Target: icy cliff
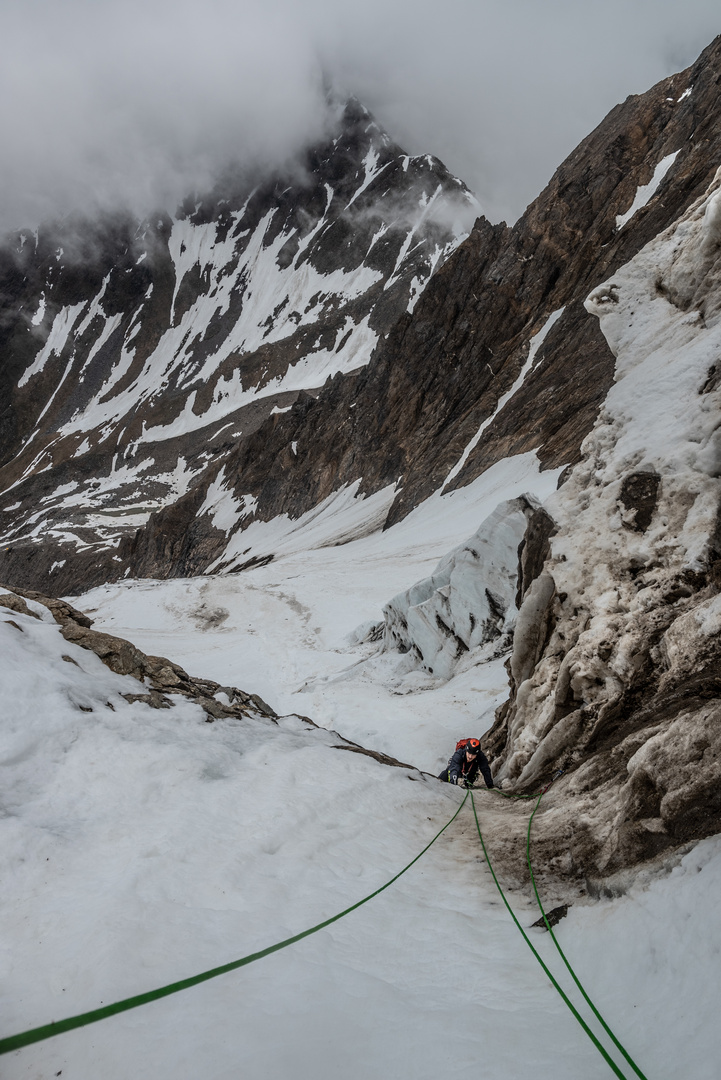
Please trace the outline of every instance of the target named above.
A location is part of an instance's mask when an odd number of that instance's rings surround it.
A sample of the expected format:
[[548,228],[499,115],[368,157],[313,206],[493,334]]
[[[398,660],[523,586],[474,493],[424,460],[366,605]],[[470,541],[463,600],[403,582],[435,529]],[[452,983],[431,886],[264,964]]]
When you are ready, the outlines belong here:
[[519,568],[519,550],[527,546],[526,535],[542,522],[553,523],[533,497],[527,494],[499,505],[471,538],[443,558],[431,576],[393,598],[384,608],[384,643],[387,648],[412,653],[429,673],[444,679],[452,678],[457,661],[466,653],[473,652],[476,664],[508,651],[516,622],[517,604],[524,592],[523,570]]
[[[521,607],[511,661],[512,693],[488,739],[501,775],[525,790],[561,767],[569,774],[559,782],[563,800],[546,829],[567,836],[567,870],[601,875],[671,850],[721,828],[720,772],[721,580],[719,405],[718,359],[721,347],[721,237],[718,228],[720,175],[682,218],[588,296],[587,309],[597,316],[616,359],[615,380],[596,424],[582,446],[582,459],[546,506],[557,523],[543,577],[548,583],[543,605],[530,595]],[[541,652],[525,663],[541,637]]]

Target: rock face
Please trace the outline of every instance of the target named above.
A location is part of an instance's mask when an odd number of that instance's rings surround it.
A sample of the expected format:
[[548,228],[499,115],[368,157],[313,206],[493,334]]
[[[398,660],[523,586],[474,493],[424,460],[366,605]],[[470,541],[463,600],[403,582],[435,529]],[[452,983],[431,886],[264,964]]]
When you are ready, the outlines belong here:
[[144,528],[121,544],[118,565],[135,575],[159,577],[240,569],[249,559],[269,558],[275,553],[274,540],[242,535],[254,522],[301,517],[342,493],[382,500],[382,520],[389,527],[434,491],[463,486],[506,457],[534,450],[543,469],[578,462],[583,440],[593,426],[614,379],[614,358],[594,318],[583,306],[589,292],[680,216],[707,187],[721,158],[721,41],[716,40],[690,69],[619,105],[558,169],[548,186],[512,229],[479,219],[468,238],[438,270],[411,313],[404,314],[377,348],[369,365],[352,374],[337,374],[316,398],[301,395],[287,414],[275,415],[239,440],[224,464],[171,507],[154,514]]
[[[327,141],[273,180],[233,174],[208,195],[187,200],[174,217],[161,213],[146,221],[74,222],[33,234],[19,233],[0,255],[0,483],[4,546],[12,548],[5,576],[21,584],[52,582],[52,591],[77,579],[76,559],[86,583],[118,574],[117,540],[146,521],[150,513],[200,484],[208,470],[214,479],[239,440],[290,407],[299,395],[317,394],[329,377],[361,368],[401,314],[412,310],[433,271],[468,233],[479,209],[471,194],[435,158],[406,156],[357,101],[349,101]],[[223,512],[210,517],[222,529]]]
[[706,193],[676,222],[591,294],[587,301],[616,357],[616,381],[568,479],[546,506],[559,524],[543,571],[521,605],[510,662],[511,693],[485,743],[498,775],[523,793],[535,789],[560,768],[567,773],[557,783],[551,812],[539,819],[537,841],[548,851],[564,848],[563,873],[608,883],[632,866],[670,856],[692,840],[721,831],[721,600],[719,509],[721,505],[720,398],[712,373],[721,345],[721,236],[717,227],[721,202],[721,169]]

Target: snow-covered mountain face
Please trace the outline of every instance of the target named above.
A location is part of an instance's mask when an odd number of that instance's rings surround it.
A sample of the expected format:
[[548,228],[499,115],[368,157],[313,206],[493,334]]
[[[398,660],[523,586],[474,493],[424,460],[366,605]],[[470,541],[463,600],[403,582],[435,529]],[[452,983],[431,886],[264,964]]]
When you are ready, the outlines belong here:
[[[604,1016],[648,1075],[716,1076],[717,961],[712,942],[721,862],[721,37],[686,71],[618,107],[574,152],[513,230],[480,220],[459,244],[469,194],[432,159],[406,159],[356,105],[302,174],[263,186],[236,183],[169,216],[24,238],[3,255],[3,501],[8,540],[0,558],[0,651],[6,815],[1,816],[8,887],[0,915],[15,946],[6,1012],[15,1031],[165,984],[284,938],[356,902],[396,874],[458,807],[464,793],[437,778],[459,737],[481,736],[498,791],[474,793],[494,868],[525,926],[534,921],[527,852],[545,905],[565,912],[557,934]],[[121,1017],[7,1057],[12,1076],[59,1075],[70,1063],[82,1078],[236,1072],[240,1056],[253,1076],[318,1075],[318,1043],[354,1077],[388,1075],[415,1080],[447,1072],[449,1035],[461,1069],[480,1065],[506,1076],[602,1077],[608,1068],[564,1028],[544,976],[534,985],[481,855],[468,806],[405,878],[332,929],[253,967],[238,1024],[238,984],[220,979],[153,1005],[153,1023]],[[549,937],[539,930],[534,943],[553,969]]]
[[[367,683],[380,671],[394,695],[430,691],[488,664],[482,721],[491,727],[488,699],[498,704],[497,667],[507,657],[511,691],[484,743],[497,776],[526,792],[564,768],[556,789],[564,806],[538,818],[538,836],[559,878],[603,882],[649,859],[673,857],[684,844],[721,829],[716,797],[717,613],[720,559],[718,465],[719,164],[721,160],[721,38],[686,71],[617,107],[572,154],[513,230],[480,219],[416,297],[417,270],[400,272],[416,249],[428,275],[460,234],[453,226],[442,243],[433,207],[467,205],[467,192],[449,177],[431,206],[428,191],[411,200],[424,225],[382,230],[363,202],[394,172],[410,184],[412,163],[397,154],[384,170],[363,142],[350,169],[354,177],[331,224],[326,180],[297,186],[281,212],[283,190],[273,189],[275,212],[247,201],[195,205],[169,225],[169,235],[134,252],[128,280],[164,251],[166,322],[137,321],[131,303],[124,334],[143,336],[144,350],[103,370],[90,405],[74,400],[73,411],[45,437],[37,425],[6,469],[30,468],[4,495],[13,540],[0,557],[0,580],[76,593],[118,579],[201,577],[242,593],[227,575],[249,571],[263,597],[285,588],[283,567],[311,552],[326,567],[362,565],[371,576],[392,557],[394,569],[376,612],[354,639]],[[84,327],[94,302],[74,314],[73,295],[51,317],[46,345],[26,357],[15,398],[42,384],[57,341],[63,375],[75,362],[62,344],[68,325]],[[94,485],[100,510],[149,513],[141,478],[165,505],[135,532],[127,522],[72,533],[63,519]],[[343,236],[358,213],[363,259],[323,264],[325,231]],[[379,332],[377,347],[364,365],[342,364],[351,311],[351,338]],[[241,211],[250,230],[223,273],[209,254],[229,242]],[[65,393],[83,395],[86,379],[70,375],[36,405],[50,416]],[[333,378],[309,394],[287,382],[308,370],[309,357]],[[190,489],[173,502],[163,458]],[[152,383],[149,364],[166,340],[174,343]],[[141,295],[150,310],[161,288],[160,270]],[[305,221],[281,243],[272,221]],[[260,235],[256,278],[249,278],[251,239]],[[75,439],[81,457],[50,461]],[[91,297],[120,278],[100,274]],[[360,112],[352,130],[377,131]],[[319,199],[311,222],[306,197],[314,189]],[[82,417],[95,418],[93,450]],[[352,280],[369,302],[362,317]],[[329,291],[318,295],[314,275],[321,273]],[[306,632],[313,608],[300,599]],[[444,547],[430,535],[442,519]],[[368,647],[384,650],[369,667]],[[375,261],[395,235],[385,263]],[[259,326],[274,340],[258,345]],[[384,306],[396,289],[394,313]],[[319,331],[333,325],[332,343]],[[437,170],[427,158],[416,169]]]
[[472,195],[435,158],[406,156],[356,101],[350,101],[327,143],[288,167],[287,175],[269,180],[232,174],[209,195],[190,199],[175,215],[159,214],[145,221],[71,222],[33,234],[22,231],[0,255],[3,409],[0,450],[4,543],[27,545],[48,571],[48,544],[59,544],[56,565],[80,551],[112,553],[119,537],[198,483],[211,464],[214,473],[238,442],[270,416],[289,409],[301,393],[317,393],[330,376],[360,369],[403,311],[412,311],[431,274],[468,233],[479,209]]
[[256,188],[246,184],[188,204],[175,218],[158,217],[140,227],[119,222],[71,242],[23,236],[5,257],[6,343],[2,354],[8,401],[3,427],[1,578],[50,592],[73,591],[114,577],[233,572],[278,554],[280,538],[342,504],[355,520],[340,522],[336,542],[399,520],[434,492],[451,492],[506,458],[533,451],[542,470],[574,464],[614,379],[614,358],[595,319],[583,306],[588,293],[679,217],[709,185],[721,156],[718,42],[713,44],[693,67],[617,107],[560,167],[548,186],[513,229],[479,220],[459,246],[473,203],[465,188],[431,158],[408,159],[356,104],[347,110],[337,137],[310,155],[302,174]]
[[[226,460],[170,507],[152,516],[134,538],[127,538],[101,572],[157,577],[234,571],[277,555],[291,532],[295,537],[321,515],[355,505],[355,524],[339,519],[336,543],[364,531],[393,525],[432,495],[469,484],[500,461],[532,452],[543,470],[576,464],[614,379],[614,357],[595,319],[584,307],[587,295],[675,220],[708,188],[721,156],[720,46],[717,41],[686,71],[617,107],[561,166],[546,189],[512,229],[479,219],[470,235],[434,275],[412,311],[399,318],[366,367],[335,377],[314,400],[304,396],[286,413],[270,417],[237,441]],[[12,558],[13,574],[31,574],[25,548]],[[88,574],[82,559],[74,563],[76,577]]]

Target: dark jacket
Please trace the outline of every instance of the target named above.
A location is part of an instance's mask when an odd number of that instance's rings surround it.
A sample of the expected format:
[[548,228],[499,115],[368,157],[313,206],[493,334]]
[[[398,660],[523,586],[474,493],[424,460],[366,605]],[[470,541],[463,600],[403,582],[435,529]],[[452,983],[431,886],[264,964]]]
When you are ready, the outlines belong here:
[[460,749],[456,750],[449,762],[447,776],[448,782],[457,784],[459,776],[471,784],[475,781],[480,769],[488,789],[494,786],[489,762],[481,750],[470,763],[466,757],[465,746]]

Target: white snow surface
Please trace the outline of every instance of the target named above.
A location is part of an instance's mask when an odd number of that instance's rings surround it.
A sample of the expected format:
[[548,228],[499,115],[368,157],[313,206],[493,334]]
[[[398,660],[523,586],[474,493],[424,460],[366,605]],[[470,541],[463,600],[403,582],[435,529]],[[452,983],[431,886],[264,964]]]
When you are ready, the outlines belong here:
[[[619,230],[634,216],[636,212],[647,204],[657,191],[661,183],[673,164],[680,151],[678,150],[664,157],[656,167],[649,183],[638,187],[632,204],[625,213],[616,217],[616,229]],[[684,95],[677,100],[683,100]]]
[[[180,979],[271,944],[320,921],[373,891],[412,859],[456,810],[459,795],[431,779],[332,748],[337,738],[288,714],[278,725],[259,719],[205,723],[201,708],[176,697],[172,710],[154,710],[119,695],[143,690],[133,679],[112,674],[95,656],[65,641],[43,607],[43,621],[8,611],[19,630],[0,616],[0,660],[5,703],[0,750],[4,779],[2,928],[3,1032],[8,1034]],[[603,1080],[609,1072],[536,965],[494,892],[467,809],[422,861],[380,897],[325,931],[256,964],[159,1002],[16,1052],[4,1059],[5,1080],[63,1074],[82,1080],[283,1078],[433,1080],[439,1076],[530,1075],[549,1080]],[[429,500],[398,526],[339,546],[302,548],[302,530],[277,561],[243,574],[185,581],[131,582],[95,590],[78,602],[96,618],[95,628],[126,635],[147,651],[168,655],[193,672],[260,693],[281,713],[300,714],[436,773],[461,735],[480,734],[506,690],[502,662],[462,667],[448,684],[402,671],[398,656],[376,655],[362,632],[388,598],[429,571],[499,500],[532,487],[545,499],[555,485],[556,473],[539,473],[534,454],[497,465],[468,488]],[[714,1078],[718,955],[709,945],[721,879],[721,843],[707,840],[665,879],[651,881],[621,900],[573,907],[557,933],[604,1015],[649,1076],[673,1075],[682,1067],[697,1080]],[[512,899],[524,925],[538,917],[527,896]],[[535,945],[557,972],[549,937],[533,931]],[[478,794],[482,821],[490,796]]]
[[[36,374],[42,371],[51,355],[60,355],[65,347],[69,336],[78,317],[85,304],[80,304],[63,307],[56,315],[44,345],[39,351],[34,361],[26,370],[18,382],[18,386],[22,387]],[[44,299],[39,309],[44,313]]]
[[[289,715],[277,725],[262,719],[205,723],[201,708],[176,697],[171,711],[126,702],[120,695],[143,690],[132,678],[114,675],[92,654],[64,641],[45,610],[43,622],[9,611],[19,630],[0,617],[0,647],[5,703],[0,754],[5,781],[2,835],[3,1033],[10,1033],[146,990],[244,955],[315,924],[373,891],[414,857],[456,809],[459,795],[430,779],[331,748],[338,739]],[[534,1075],[547,1080],[603,1080],[609,1072],[536,965],[494,892],[468,810],[418,864],[388,891],[331,928],[254,965],[159,1002],[16,1052],[4,1061],[6,1080],[63,1074],[82,1080],[141,1078],[322,1078],[430,1080],[447,1075]],[[101,629],[127,633],[142,647],[169,654],[191,670],[264,693],[276,709],[309,715],[436,772],[459,736],[481,730],[471,721],[503,694],[505,674],[498,664],[470,667],[446,684],[407,687],[383,656],[298,694],[303,676],[340,671],[370,652],[347,628],[379,614],[379,601],[435,563],[456,527],[464,531],[494,493],[491,485],[433,500],[416,512],[415,522],[338,547],[295,553],[235,578],[125,584],[96,590],[82,599]],[[651,881],[619,901],[574,906],[557,933],[606,1018],[649,1076],[672,1075],[682,1067],[697,1080],[714,1078],[718,955],[708,944],[721,880],[721,843],[707,840],[665,879]],[[528,898],[516,894],[512,903],[526,926],[538,916]],[[558,972],[549,937],[533,930],[535,946]],[[544,497],[556,476],[540,474],[536,486]],[[532,472],[531,461],[516,462],[516,474]],[[229,614],[208,630],[221,604]],[[512,468],[495,481],[513,487]],[[478,794],[482,822],[489,796]]]
[[204,502],[198,510],[198,517],[209,512],[213,525],[227,533],[237,521],[240,507],[232,492],[223,486],[225,471],[224,465],[215,479],[209,486]]

